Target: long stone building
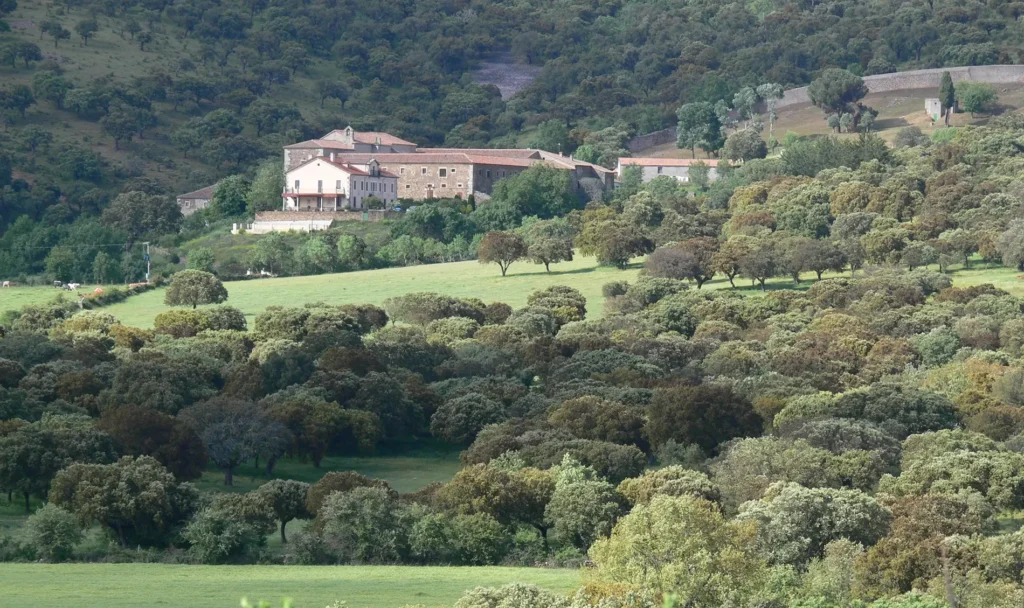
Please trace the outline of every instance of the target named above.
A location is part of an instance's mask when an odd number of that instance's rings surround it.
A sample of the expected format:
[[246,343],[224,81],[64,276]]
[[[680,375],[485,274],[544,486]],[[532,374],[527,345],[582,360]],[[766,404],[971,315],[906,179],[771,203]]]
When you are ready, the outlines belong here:
[[[286,146],[284,150],[284,164],[286,175],[283,210],[300,209],[295,190],[297,180],[303,197],[308,193],[304,185],[314,183],[333,184],[337,183],[336,167],[343,166],[366,172],[376,166],[382,174],[397,177],[395,196],[377,197],[390,202],[396,199],[423,200],[435,198],[467,198],[472,195],[489,195],[497,181],[514,175],[535,164],[543,164],[567,171],[573,189],[586,199],[599,197],[601,192],[613,188],[615,172],[600,166],[537,149],[488,149],[420,148],[414,144],[385,133],[355,131],[349,127],[326,134],[320,138]],[[310,169],[312,161],[319,159],[318,163],[312,163],[323,174],[320,178]],[[354,198],[349,196],[344,208],[359,209],[352,204]],[[321,210],[335,210],[332,205]]]

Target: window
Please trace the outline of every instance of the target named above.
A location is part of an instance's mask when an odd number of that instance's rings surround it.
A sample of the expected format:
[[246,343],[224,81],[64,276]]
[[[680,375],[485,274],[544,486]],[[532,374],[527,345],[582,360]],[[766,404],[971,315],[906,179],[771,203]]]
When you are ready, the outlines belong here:
[[488,168],[488,170],[486,170],[486,177],[489,178],[491,177],[491,172]]
[[411,185],[410,184],[406,184],[405,187],[406,189],[410,189],[411,187]]
[[405,167],[401,167],[400,170],[400,175],[405,175]]
[[341,190],[342,186],[342,182],[341,180],[337,180],[336,183],[336,190]]
[[447,169],[443,168],[439,168],[438,171],[438,176],[442,178],[446,177],[447,175]]
[[663,167],[659,166],[657,168],[657,172],[658,174],[662,174],[663,170]]
[[458,183],[457,186],[458,188],[462,188],[464,187],[462,183]]
[[422,167],[421,170],[421,175],[426,175],[427,173],[427,169],[426,167]]
[[446,183],[442,183],[441,186],[441,188],[446,188],[447,186],[447,184]]
[[378,191],[377,190],[377,184],[378,183],[375,182],[371,183],[371,190],[374,192]]
[[300,180],[295,180],[294,183],[294,190],[297,192],[299,190],[300,186]]
[[455,168],[451,168],[450,171],[451,174],[454,175],[456,174],[456,170]]
[[322,180],[318,180],[317,192],[319,193],[323,191],[323,184]]

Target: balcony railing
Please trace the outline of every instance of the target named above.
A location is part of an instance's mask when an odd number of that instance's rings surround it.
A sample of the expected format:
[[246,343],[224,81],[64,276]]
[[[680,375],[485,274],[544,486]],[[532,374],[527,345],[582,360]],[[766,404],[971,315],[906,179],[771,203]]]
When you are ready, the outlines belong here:
[[283,190],[283,195],[317,196],[326,194],[333,195],[346,195],[345,189],[338,188],[334,189],[308,190],[301,188],[297,189],[293,187],[286,187]]

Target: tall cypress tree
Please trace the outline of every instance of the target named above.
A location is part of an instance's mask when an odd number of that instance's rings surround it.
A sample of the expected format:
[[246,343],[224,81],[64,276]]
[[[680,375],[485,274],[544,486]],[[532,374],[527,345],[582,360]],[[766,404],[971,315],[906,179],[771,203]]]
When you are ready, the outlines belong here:
[[949,71],[945,71],[942,75],[939,91],[939,97],[944,117],[945,125],[949,127],[949,115],[955,101],[955,88]]

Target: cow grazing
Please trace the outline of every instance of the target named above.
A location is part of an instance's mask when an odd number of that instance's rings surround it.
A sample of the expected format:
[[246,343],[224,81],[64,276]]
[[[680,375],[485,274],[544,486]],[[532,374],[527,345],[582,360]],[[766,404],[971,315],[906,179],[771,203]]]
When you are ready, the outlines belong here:
[[60,281],[54,281],[53,283],[53,287],[56,288],[61,288],[63,287],[63,283]]
[[10,288],[12,285],[10,281],[4,281],[2,285],[3,288]]
[[75,291],[81,287],[81,283],[68,283],[66,284],[65,285],[65,289],[69,291]]
[[103,293],[104,291],[102,288],[98,287],[94,289],[93,294],[94,295],[99,295]]

